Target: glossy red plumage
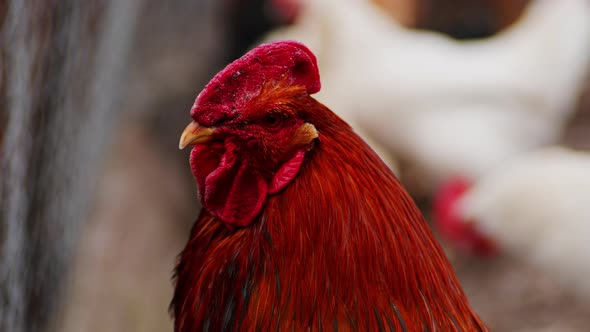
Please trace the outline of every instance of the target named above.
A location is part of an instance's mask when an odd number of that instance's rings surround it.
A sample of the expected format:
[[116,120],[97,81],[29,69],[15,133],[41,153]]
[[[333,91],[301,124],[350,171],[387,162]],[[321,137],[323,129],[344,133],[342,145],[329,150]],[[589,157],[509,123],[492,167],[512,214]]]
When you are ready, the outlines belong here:
[[485,327],[470,308],[452,268],[432,235],[419,211],[392,173],[373,151],[344,123],[328,110],[318,104],[310,112],[321,135],[320,142],[308,155],[297,178],[279,194],[269,197],[261,215],[251,227],[231,231],[204,211],[195,225],[189,242],[181,257],[177,272],[177,286],[174,304],[177,331],[199,331],[207,324],[211,331],[224,330],[273,330],[277,327],[284,331],[294,325],[296,331],[311,327],[317,330],[338,325],[339,330],[378,330],[381,324],[387,331],[390,324],[395,330],[420,331],[427,329],[442,331],[484,331]]

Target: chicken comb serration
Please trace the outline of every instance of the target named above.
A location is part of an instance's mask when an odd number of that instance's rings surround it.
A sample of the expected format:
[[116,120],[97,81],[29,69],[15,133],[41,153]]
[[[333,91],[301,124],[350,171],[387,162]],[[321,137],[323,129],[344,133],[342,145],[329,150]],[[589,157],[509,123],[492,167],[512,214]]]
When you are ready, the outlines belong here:
[[264,84],[270,81],[281,81],[286,80],[292,84],[304,86],[309,95],[318,92],[321,86],[316,57],[305,45],[295,41],[277,41],[266,44],[261,44],[227,66],[223,70],[216,74],[197,97],[191,111],[191,117],[201,125],[210,127],[222,121],[236,117],[240,111],[252,98],[257,96]]

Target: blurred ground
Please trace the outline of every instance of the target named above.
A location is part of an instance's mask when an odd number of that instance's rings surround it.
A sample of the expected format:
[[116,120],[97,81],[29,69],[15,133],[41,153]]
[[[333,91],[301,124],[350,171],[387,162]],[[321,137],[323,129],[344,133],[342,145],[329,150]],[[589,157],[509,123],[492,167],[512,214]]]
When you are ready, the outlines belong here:
[[117,139],[117,145],[103,175],[96,203],[94,216],[90,219],[82,238],[76,268],[70,290],[66,319],[58,330],[67,331],[172,331],[171,321],[167,316],[167,307],[171,297],[171,280],[174,258],[181,250],[189,231],[189,222],[196,214],[197,208],[189,209],[194,194],[184,184],[183,171],[168,160],[163,159],[151,146],[149,137],[138,128],[127,126]]
[[[162,40],[162,44],[153,43],[158,49],[149,49],[145,58],[137,59],[133,87],[125,106],[131,110],[130,116],[121,124],[99,186],[93,214],[87,224],[69,289],[66,309],[58,326],[60,331],[170,331],[172,326],[167,309],[172,290],[171,276],[176,256],[185,244],[190,225],[197,215],[198,207],[195,188],[188,166],[188,151],[177,151],[177,139],[189,117],[188,112],[193,99],[211,74],[223,64],[216,55],[222,54],[223,45],[207,48],[195,45],[216,45],[202,42],[220,37],[220,32],[189,26],[190,17],[179,16],[183,9],[170,12],[181,25],[186,24],[185,36],[174,41],[168,40],[158,24],[143,27],[143,38]],[[448,252],[475,308],[494,331],[587,331],[590,324],[590,304],[583,304],[563,291],[558,284],[510,257],[482,261]],[[590,87],[588,93],[580,102],[579,111],[564,138],[564,144],[590,150]],[[165,4],[146,9],[146,15],[169,9]],[[136,109],[153,109],[139,116]],[[184,11],[214,9],[187,7]],[[149,48],[140,38],[137,46]]]

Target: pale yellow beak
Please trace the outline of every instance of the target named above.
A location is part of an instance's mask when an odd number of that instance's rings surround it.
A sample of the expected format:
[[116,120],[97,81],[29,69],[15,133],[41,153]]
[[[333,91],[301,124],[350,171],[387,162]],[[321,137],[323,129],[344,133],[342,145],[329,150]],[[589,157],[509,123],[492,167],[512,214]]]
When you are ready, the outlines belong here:
[[179,149],[182,149],[189,145],[193,145],[201,143],[205,143],[211,140],[214,130],[210,128],[200,126],[199,124],[194,121],[192,121],[184,130],[180,138],[179,145]]

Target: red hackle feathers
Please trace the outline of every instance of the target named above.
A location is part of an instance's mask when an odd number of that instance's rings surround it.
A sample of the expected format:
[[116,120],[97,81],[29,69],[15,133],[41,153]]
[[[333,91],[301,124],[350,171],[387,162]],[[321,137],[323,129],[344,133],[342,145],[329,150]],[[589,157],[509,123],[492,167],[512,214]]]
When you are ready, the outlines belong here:
[[[432,234],[420,212],[394,175],[371,148],[342,120],[327,108],[308,95],[315,85],[308,80],[284,80],[282,73],[275,81],[275,89],[265,89],[266,82],[239,85],[248,89],[250,101],[281,99],[291,94],[290,101],[283,103],[297,120],[314,126],[319,136],[312,148],[294,152],[291,160],[301,161],[289,175],[287,184],[280,183],[280,191],[268,195],[259,213],[247,227],[229,228],[205,207],[192,229],[189,241],[179,259],[176,271],[176,286],[171,308],[175,317],[175,331],[375,331],[488,331],[472,310],[450,264]],[[193,170],[209,172],[220,163],[215,154],[212,165],[192,157]],[[294,81],[306,94],[292,94]],[[203,110],[203,117],[212,117]],[[196,175],[201,191],[203,186]]]

